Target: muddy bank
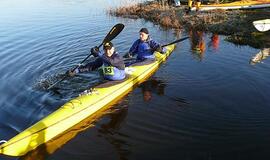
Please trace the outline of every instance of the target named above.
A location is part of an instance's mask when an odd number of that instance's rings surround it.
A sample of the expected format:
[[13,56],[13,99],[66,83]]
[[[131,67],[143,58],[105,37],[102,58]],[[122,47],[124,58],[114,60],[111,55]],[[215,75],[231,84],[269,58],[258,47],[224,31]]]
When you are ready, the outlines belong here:
[[227,35],[227,40],[234,43],[244,45],[249,45],[255,47],[255,48],[270,47],[270,32],[258,32],[251,23],[256,20],[269,18],[270,14],[270,9],[250,10],[237,10],[229,11],[219,10],[199,12],[192,12],[186,15],[186,5],[179,7],[163,6],[153,1],[149,2],[139,4],[116,8],[110,9],[108,12],[110,15],[136,19],[141,18],[151,21],[165,28],[173,28],[177,30],[197,30],[206,32],[210,32],[218,34]]

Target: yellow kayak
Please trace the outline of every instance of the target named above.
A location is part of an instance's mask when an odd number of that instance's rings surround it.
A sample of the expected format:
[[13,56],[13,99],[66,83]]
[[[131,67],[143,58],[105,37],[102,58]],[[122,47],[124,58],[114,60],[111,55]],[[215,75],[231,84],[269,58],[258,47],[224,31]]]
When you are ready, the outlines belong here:
[[17,135],[0,146],[0,154],[3,154],[13,156],[20,156],[24,155],[28,152],[35,149],[42,144],[49,142],[69,129],[85,119],[90,116],[93,115],[101,109],[110,105],[121,98],[134,88],[134,86],[142,82],[148,78],[158,69],[160,64],[165,61],[175,48],[175,43],[166,47],[167,49],[166,53],[162,54],[155,52],[156,59],[143,62],[137,63],[126,68],[128,73],[127,79],[120,81],[110,81],[103,84],[97,86],[86,91],[79,96],[69,101],[62,106],[57,110],[27,129]]
[[[213,10],[220,9],[225,10],[242,9],[251,9],[266,8],[270,7],[270,1],[268,0],[246,0],[242,1],[238,1],[230,3],[218,4],[205,5],[201,5],[200,10],[205,11],[209,10]],[[195,11],[196,9],[194,6],[191,10]]]

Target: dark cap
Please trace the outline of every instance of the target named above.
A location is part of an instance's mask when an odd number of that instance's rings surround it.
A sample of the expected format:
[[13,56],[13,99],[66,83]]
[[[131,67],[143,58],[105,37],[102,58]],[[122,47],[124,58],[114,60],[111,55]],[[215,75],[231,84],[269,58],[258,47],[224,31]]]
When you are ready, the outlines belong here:
[[149,32],[147,28],[141,28],[140,32],[142,32],[146,34],[149,34]]
[[113,46],[114,45],[110,42],[105,42],[103,46],[103,49],[110,50]]

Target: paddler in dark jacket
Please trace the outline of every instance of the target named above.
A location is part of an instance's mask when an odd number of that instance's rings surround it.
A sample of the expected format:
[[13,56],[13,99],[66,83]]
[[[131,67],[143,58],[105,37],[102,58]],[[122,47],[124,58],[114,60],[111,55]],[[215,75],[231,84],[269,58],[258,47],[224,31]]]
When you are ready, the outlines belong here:
[[115,52],[115,48],[114,48],[112,43],[111,42],[107,42],[103,45],[104,53],[100,52],[97,46],[91,49],[91,52],[94,57],[98,57],[95,61],[79,67],[73,72],[69,71],[69,75],[72,76],[73,76],[77,73],[87,72],[95,70],[100,67],[102,68],[102,72],[105,79],[110,80],[121,80],[125,78],[125,65],[123,60],[121,56]]
[[124,57],[129,58],[137,54],[137,59],[138,61],[142,61],[146,59],[153,59],[156,57],[153,55],[154,51],[157,51],[162,53],[166,52],[166,48],[162,48],[162,46],[157,42],[150,38],[149,32],[147,28],[143,28],[139,31],[140,37],[140,38],[135,41],[129,50],[129,53]]

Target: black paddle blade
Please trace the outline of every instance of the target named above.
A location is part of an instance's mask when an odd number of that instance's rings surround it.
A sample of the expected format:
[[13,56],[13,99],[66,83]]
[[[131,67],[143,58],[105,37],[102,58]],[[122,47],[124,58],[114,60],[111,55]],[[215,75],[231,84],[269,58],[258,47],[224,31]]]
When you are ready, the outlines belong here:
[[114,39],[124,28],[125,27],[124,24],[119,23],[115,25],[106,36],[103,41],[99,46],[99,48],[105,43],[110,41]]
[[169,46],[169,45],[177,43],[185,40],[191,37],[185,37],[180,39],[179,39],[170,43],[163,45],[161,46],[164,47]]

